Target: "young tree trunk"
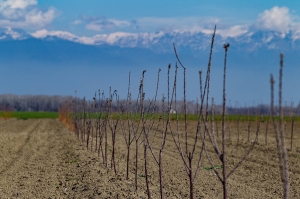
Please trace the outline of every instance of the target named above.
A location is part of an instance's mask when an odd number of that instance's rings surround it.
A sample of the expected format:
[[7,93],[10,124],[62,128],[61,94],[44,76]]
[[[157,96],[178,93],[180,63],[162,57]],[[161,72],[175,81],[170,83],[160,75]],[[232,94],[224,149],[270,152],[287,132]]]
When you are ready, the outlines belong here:
[[144,164],[145,174],[145,178],[146,182],[145,182],[146,184],[148,199],[151,199],[151,195],[149,187],[148,173],[147,162],[147,141],[145,137],[144,143],[145,141],[144,146]]
[[194,189],[193,191],[194,187],[193,181],[192,162],[191,154],[190,152],[188,157],[189,163],[189,175],[190,191],[190,199],[194,199]]
[[91,152],[93,152],[93,127],[91,123]]
[[117,175],[116,165],[115,160],[115,133],[117,132],[113,132],[112,135],[112,166],[116,175]]
[[126,180],[130,179],[129,178],[129,166],[130,152],[130,145],[127,145],[127,151],[126,166]]
[[107,123],[106,121],[105,129],[104,129],[105,143],[105,164],[107,168],[108,166],[108,155],[107,157],[108,144],[107,131],[106,127]]
[[163,189],[162,174],[162,150],[160,150],[159,155],[159,175],[160,189],[160,193],[161,199],[164,199],[163,193]]
[[135,191],[139,190],[138,189],[138,177],[137,179],[138,175],[138,140],[136,140],[136,152],[135,156],[136,154],[135,159]]
[[291,135],[290,148],[292,152],[293,144],[293,139],[294,125],[294,118],[293,116],[292,121],[291,131]]

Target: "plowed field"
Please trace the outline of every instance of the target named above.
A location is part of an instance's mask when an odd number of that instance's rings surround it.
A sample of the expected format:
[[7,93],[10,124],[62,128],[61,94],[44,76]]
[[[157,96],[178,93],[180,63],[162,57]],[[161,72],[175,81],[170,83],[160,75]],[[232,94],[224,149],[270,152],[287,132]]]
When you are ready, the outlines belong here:
[[[86,149],[85,143],[78,141],[75,135],[67,129],[57,119],[36,119],[22,120],[13,119],[0,122],[0,198],[136,198],[146,198],[143,157],[143,144],[139,149],[139,189],[135,193],[134,178],[134,161],[135,143],[131,145],[130,180],[125,180],[126,164],[126,146],[121,133],[117,133],[117,141],[116,164],[119,175],[115,175],[112,169],[106,168],[102,161],[102,157],[98,157],[96,153]],[[229,198],[240,198],[267,199],[282,198],[282,187],[279,172],[276,147],[273,130],[269,130],[269,142],[267,147],[264,143],[265,124],[262,124],[258,144],[244,163],[230,177],[228,183]],[[163,153],[163,177],[165,198],[189,198],[189,193],[188,177],[184,169],[182,161],[174,144],[172,137],[168,133],[165,149]],[[195,198],[205,198],[209,199],[222,198],[222,189],[221,184],[212,170],[206,170],[210,165],[204,155],[195,185]],[[290,172],[290,198],[300,198],[300,132],[297,124],[294,131],[294,137],[293,150],[288,152]],[[250,142],[247,142],[247,124],[243,123],[241,127],[241,139],[238,144],[236,129],[232,124],[231,139],[228,144],[228,168],[232,168],[249,148],[254,138],[255,126],[252,126]],[[148,150],[150,188],[153,198],[159,198],[158,167]],[[156,137],[153,146],[156,156],[158,151],[159,137]],[[289,148],[290,123],[286,125],[287,140],[287,148]],[[208,153],[216,160],[211,146],[208,141]],[[215,161],[216,166],[221,162]],[[109,147],[108,154],[112,153]],[[199,143],[197,151],[201,148]]]

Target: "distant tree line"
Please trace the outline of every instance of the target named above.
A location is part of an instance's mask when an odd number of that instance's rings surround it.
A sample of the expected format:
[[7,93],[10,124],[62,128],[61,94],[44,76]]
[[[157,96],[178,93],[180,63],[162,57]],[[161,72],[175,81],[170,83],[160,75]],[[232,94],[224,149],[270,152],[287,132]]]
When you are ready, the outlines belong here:
[[[70,96],[63,96],[55,95],[51,96],[45,95],[23,95],[1,94],[0,97],[0,111],[54,111],[54,112],[58,111],[61,106],[68,104],[68,106],[75,106],[75,100],[78,103],[84,103],[79,99],[74,100],[74,97]],[[246,106],[242,107],[238,106],[227,106],[227,114],[250,115],[269,115],[270,105],[260,104],[255,106]],[[284,108],[285,115],[289,115],[293,114],[298,115],[300,114],[300,103],[296,106],[286,105]],[[192,114],[197,114],[197,103],[194,101],[187,101],[187,113]],[[100,102],[104,108],[106,101],[104,100],[96,100],[96,102],[92,100],[87,100],[86,103],[91,105],[96,103],[96,106],[100,106]],[[177,112],[183,113],[184,107],[183,100],[177,100]],[[157,103],[155,110],[156,113],[162,112],[163,103]],[[222,106],[217,104],[215,106],[215,114],[220,114],[222,110]],[[135,100],[131,100],[132,112],[137,112],[140,110],[135,110],[136,108],[135,104],[136,102]],[[117,111],[117,105],[115,100],[112,105],[112,111]],[[146,102],[144,108],[146,113],[149,108],[150,103]],[[119,103],[125,103],[126,100],[120,100]],[[212,111],[210,105],[208,111]],[[172,110],[176,111],[173,106]]]
[[5,94],[1,94],[0,97],[0,110],[3,111],[54,111],[54,112],[58,111],[60,106],[61,106],[68,101],[72,101],[72,97],[70,96],[60,96],[56,95],[52,96],[42,95],[19,95]]
[[[264,104],[257,104],[259,105],[247,106],[242,107],[237,105],[235,106],[227,105],[226,110],[226,114],[231,115],[257,115],[268,116],[270,113],[270,105]],[[79,106],[86,102],[86,111],[99,111],[100,107],[105,108],[107,101],[102,99],[101,100],[95,99],[97,100],[87,100],[83,103],[83,99],[76,99],[72,98],[72,104],[68,100],[68,105],[75,107],[75,100]],[[296,115],[300,115],[300,103],[296,106],[290,104],[289,106],[287,103],[283,107],[283,111],[286,116]],[[155,109],[153,106],[151,109],[151,101],[145,99],[145,105],[143,106],[145,114],[149,110],[153,110],[157,113],[161,113],[163,110],[163,103],[157,103]],[[193,101],[186,101],[186,109],[188,114],[197,114],[197,102]],[[175,113],[184,113],[184,100],[177,100],[176,111],[174,105],[171,107],[171,111]],[[126,104],[126,100],[121,100],[121,98],[118,102],[114,101],[112,102],[112,106],[111,108],[112,112],[118,112],[121,104]],[[137,100],[131,100],[131,103],[129,103],[128,108],[133,112],[140,112],[140,108],[136,101]],[[214,110],[214,114],[222,114],[222,104],[215,104]],[[275,114],[279,114],[279,107],[275,107]],[[208,107],[208,112],[211,113],[211,106]],[[166,109],[167,102],[163,102],[166,104],[164,105]],[[206,112],[205,106],[203,112]],[[96,108],[91,108],[94,106]]]

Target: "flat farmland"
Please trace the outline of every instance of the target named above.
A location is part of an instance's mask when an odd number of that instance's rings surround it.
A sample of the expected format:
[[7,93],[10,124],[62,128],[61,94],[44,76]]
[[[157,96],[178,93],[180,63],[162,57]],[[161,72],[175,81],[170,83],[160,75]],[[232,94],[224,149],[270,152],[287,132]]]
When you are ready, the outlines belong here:
[[[1,174],[0,181],[0,198],[147,198],[145,181],[142,137],[139,142],[138,171],[138,190],[135,191],[134,175],[135,171],[135,142],[131,146],[129,169],[129,180],[125,180],[126,168],[126,145],[119,127],[116,136],[116,162],[117,176],[113,171],[110,164],[111,154],[111,134],[108,132],[108,168],[103,163],[102,156],[95,151],[95,141],[86,148],[86,143],[80,142],[77,137],[56,119],[30,119],[26,120],[11,119],[0,121],[0,170]],[[228,181],[228,198],[251,198],[255,199],[282,198],[282,186],[279,171],[276,145],[273,128],[269,123],[268,138],[268,145],[265,144],[266,122],[261,122],[258,143],[244,163],[230,177]],[[189,198],[189,180],[184,168],[183,162],[174,143],[172,136],[168,133],[166,139],[166,144],[163,153],[163,178],[165,198]],[[240,122],[240,141],[237,143],[237,122],[226,123],[226,129],[228,141],[227,156],[228,169],[231,170],[247,151],[255,138],[256,122]],[[204,152],[194,188],[195,198],[222,198],[222,186],[210,165]],[[290,179],[290,198],[300,198],[300,127],[298,121],[294,126],[293,150],[288,151]],[[159,185],[158,166],[148,149],[148,172],[150,189],[153,198],[160,198]],[[161,140],[159,133],[151,132],[150,137],[153,153],[157,156]],[[188,121],[188,145],[191,149],[194,140],[196,121]],[[216,167],[221,166],[208,139],[207,140],[207,150],[213,160]],[[290,141],[291,123],[287,122],[285,127],[287,148],[290,148]],[[215,135],[219,134],[217,140],[221,149],[221,125],[219,121],[215,126]],[[201,142],[196,146],[196,156],[200,154]],[[194,157],[193,168],[196,168],[198,157]],[[179,130],[183,142],[182,123]],[[248,129],[250,129],[249,142],[248,139]],[[222,169],[216,169],[221,173]]]

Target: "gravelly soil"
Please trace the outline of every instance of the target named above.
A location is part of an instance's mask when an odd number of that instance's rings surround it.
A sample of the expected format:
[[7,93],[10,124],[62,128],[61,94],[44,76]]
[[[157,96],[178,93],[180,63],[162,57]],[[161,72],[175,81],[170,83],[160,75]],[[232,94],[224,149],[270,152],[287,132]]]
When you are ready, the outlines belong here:
[[[115,175],[113,171],[102,164],[102,158],[87,150],[84,144],[79,142],[74,134],[65,128],[57,119],[43,119],[21,120],[12,119],[0,122],[0,170],[1,174],[0,181],[0,198],[146,198],[145,187],[142,147],[140,147],[140,153],[138,173],[141,174],[139,178],[139,190],[135,193],[134,182],[134,142],[132,146],[129,181],[125,180],[126,164],[125,160],[126,154],[124,140],[121,134],[117,135],[117,151],[116,156],[118,175]],[[259,142],[245,163],[229,178],[229,198],[282,198],[282,188],[280,179],[274,135],[270,130],[268,147],[264,143],[264,136],[260,133]],[[168,134],[165,150],[163,154],[163,165],[164,173],[163,178],[164,184],[164,194],[166,198],[189,198],[188,178],[185,172],[182,161],[173,143],[172,137]],[[222,198],[222,187],[212,170],[205,170],[204,167],[211,166],[204,157],[195,185],[195,198]],[[294,147],[289,153],[289,159],[291,187],[291,198],[300,198],[300,132],[297,124],[295,128]],[[242,132],[241,141],[237,144],[236,132],[231,128],[231,141],[228,147],[228,165],[229,169],[233,167],[248,149],[251,144],[247,142],[247,123],[241,125]],[[148,152],[150,187],[153,198],[159,198],[158,167]],[[209,154],[213,154],[213,149],[209,146]],[[288,135],[290,131],[288,123],[286,130]],[[156,143],[152,146],[157,149]],[[216,166],[221,163],[216,161]],[[250,140],[255,137],[252,134]],[[264,123],[261,128],[264,129]]]

